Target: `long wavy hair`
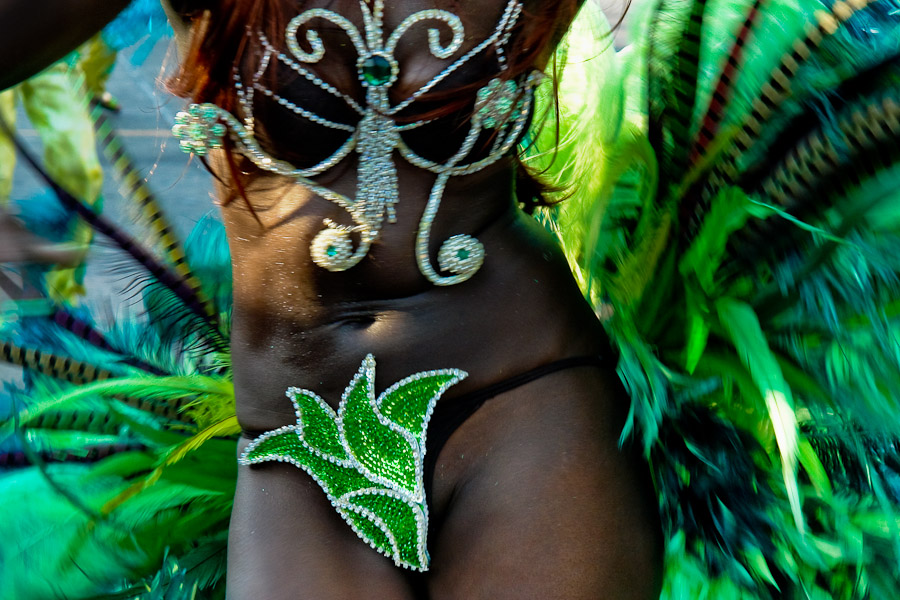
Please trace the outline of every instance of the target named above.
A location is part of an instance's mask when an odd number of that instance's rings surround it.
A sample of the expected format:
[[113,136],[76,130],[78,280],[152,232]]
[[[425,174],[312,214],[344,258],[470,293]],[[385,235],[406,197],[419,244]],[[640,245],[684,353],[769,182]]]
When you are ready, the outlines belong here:
[[[289,19],[303,9],[304,2],[286,2],[282,0],[177,0],[172,2],[174,10],[190,23],[191,41],[189,50],[176,74],[169,81],[170,91],[195,103],[209,102],[234,113],[238,103],[233,80],[235,65],[242,66],[250,64],[259,51],[248,32],[260,31],[278,47],[283,47],[285,28]],[[507,68],[503,77],[514,78],[534,68],[540,61],[552,56],[552,50],[560,41],[584,0],[525,0],[523,13],[512,32],[507,52]],[[420,98],[440,107],[417,117],[432,119],[455,113],[472,100],[472,91],[485,84],[490,75],[483,81],[472,81],[456,88],[424,95]],[[517,199],[531,209],[543,203],[545,188],[536,176],[529,174],[520,162],[517,172]],[[231,161],[232,179],[239,195],[244,197],[243,184],[234,165]],[[556,66],[551,59],[548,69],[553,70]]]

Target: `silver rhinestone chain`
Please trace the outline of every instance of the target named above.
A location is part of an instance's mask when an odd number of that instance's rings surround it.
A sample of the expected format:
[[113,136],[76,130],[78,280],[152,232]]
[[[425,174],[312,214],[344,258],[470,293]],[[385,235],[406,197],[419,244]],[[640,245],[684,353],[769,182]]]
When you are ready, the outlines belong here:
[[[288,53],[273,46],[262,32],[250,33],[259,39],[264,51],[250,84],[245,84],[236,68],[233,80],[244,122],[218,108],[220,116],[229,129],[238,149],[260,168],[291,178],[347,211],[355,224],[350,226],[323,219],[324,228],[314,238],[309,248],[315,264],[332,271],[343,271],[361,262],[378,236],[384,222],[395,222],[395,208],[400,196],[393,156],[396,151],[409,163],[437,175],[418,229],[415,253],[420,272],[435,285],[452,285],[469,279],[480,268],[485,254],[482,244],[470,235],[456,234],[443,243],[438,254],[438,267],[451,275],[442,275],[433,267],[429,253],[431,228],[450,177],[474,173],[496,162],[511,151],[529,122],[533,101],[533,91],[541,77],[536,72],[519,81],[494,79],[479,92],[479,104],[471,119],[467,136],[456,153],[442,164],[425,159],[408,147],[399,134],[422,126],[431,120],[397,124],[392,118],[485,50],[493,46],[501,73],[508,69],[506,47],[523,8],[520,0],[509,0],[492,34],[459,57],[398,104],[391,105],[388,92],[398,78],[400,67],[393,55],[400,39],[412,26],[424,21],[437,21],[449,27],[453,38],[444,46],[438,28],[428,29],[428,50],[436,58],[448,60],[458,53],[466,37],[460,17],[441,9],[426,9],[409,15],[384,40],[384,0],[360,1],[364,30],[363,34],[346,17],[322,8],[306,10],[292,19],[286,30]],[[301,169],[266,154],[254,137],[253,101],[258,91],[293,113],[321,126],[352,134],[336,152],[311,168]],[[319,77],[305,65],[321,61],[326,50],[316,29],[305,29],[305,39],[312,51],[304,51],[297,38],[301,27],[315,19],[323,19],[344,30],[356,48],[359,57],[357,67],[361,84],[366,88],[365,106]],[[340,123],[325,118],[268,88],[262,81],[273,57],[320,89],[343,101],[362,118],[355,124]],[[355,150],[359,155],[356,198],[346,197],[322,186],[309,179],[336,166]],[[485,129],[497,129],[488,156],[464,165]],[[359,236],[355,249],[351,236]]]

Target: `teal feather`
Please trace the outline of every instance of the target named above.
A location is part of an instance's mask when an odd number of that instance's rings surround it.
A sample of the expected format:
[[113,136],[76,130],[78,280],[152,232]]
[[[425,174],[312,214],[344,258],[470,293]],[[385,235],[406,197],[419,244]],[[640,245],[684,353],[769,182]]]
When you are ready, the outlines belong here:
[[232,299],[232,277],[230,253],[224,226],[220,219],[208,213],[195,226],[185,242],[185,251],[195,276],[215,305],[222,318],[223,327],[227,327],[230,322]]
[[[14,414],[0,423],[0,449],[25,456],[12,470],[0,473],[4,511],[21,516],[0,523],[0,536],[13,541],[0,549],[0,598],[133,598],[223,598],[225,539],[236,477],[234,404],[229,357],[204,346],[185,344],[183,333],[168,331],[152,320],[160,315],[120,314],[113,323],[82,314],[107,342],[102,348],[32,310],[1,328],[0,335],[88,364],[108,374],[96,386],[72,385],[36,368],[27,372],[28,391],[18,391]],[[230,269],[221,226],[205,219],[191,240],[191,265],[226,322],[230,311]],[[168,377],[147,377],[145,371],[128,365],[128,360],[145,363]]]

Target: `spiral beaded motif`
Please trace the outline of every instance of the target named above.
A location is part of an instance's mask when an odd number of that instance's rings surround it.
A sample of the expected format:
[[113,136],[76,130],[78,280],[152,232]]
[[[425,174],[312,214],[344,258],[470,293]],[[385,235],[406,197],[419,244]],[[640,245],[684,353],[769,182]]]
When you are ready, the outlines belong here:
[[[419,225],[415,253],[420,272],[435,285],[453,285],[468,280],[480,269],[485,252],[481,243],[470,235],[458,234],[445,241],[439,250],[436,270],[429,252],[432,223],[437,214],[449,177],[472,174],[500,160],[513,149],[528,123],[533,98],[532,93],[540,78],[533,73],[518,80],[501,78],[506,68],[505,47],[522,9],[520,0],[509,0],[493,33],[457,58],[403,101],[391,105],[389,92],[401,72],[393,53],[405,32],[422,22],[433,21],[449,28],[452,37],[445,46],[441,40],[441,31],[435,27],[428,29],[428,51],[438,59],[450,59],[460,52],[466,36],[461,18],[445,10],[429,9],[410,14],[387,37],[383,30],[384,0],[360,1],[364,24],[362,33],[350,20],[332,11],[320,8],[306,10],[292,19],[286,29],[287,53],[274,47],[262,33],[256,33],[264,52],[250,83],[235,72],[235,86],[243,117],[242,121],[210,104],[191,107],[190,113],[216,111],[220,120],[231,130],[236,147],[260,168],[289,177],[347,211],[353,224],[340,224],[326,218],[323,229],[312,240],[310,250],[313,263],[330,271],[345,271],[362,261],[379,235],[383,224],[396,222],[395,207],[400,199],[395,154],[399,153],[406,161],[437,176]],[[479,90],[469,130],[459,150],[445,162],[437,163],[421,157],[406,145],[401,134],[426,124],[426,120],[398,124],[394,117],[478,54],[491,48],[495,51],[501,75]],[[258,91],[300,117],[322,126],[351,133],[338,150],[313,167],[301,169],[266,154],[254,137],[253,101]],[[297,39],[302,27],[315,20],[326,20],[344,31],[357,51],[357,76],[365,91],[364,105],[324,81],[305,65],[321,61],[327,51],[316,29],[304,29],[309,52],[305,51]],[[261,82],[273,59],[299,74],[325,92],[345,102],[360,117],[356,125],[331,121],[274,92]],[[355,198],[350,198],[318,184],[310,178],[336,166],[354,151],[359,155]],[[487,156],[467,163],[483,131],[492,128],[496,133]],[[214,136],[201,136],[181,142],[186,151],[206,153],[205,139],[215,143]]]

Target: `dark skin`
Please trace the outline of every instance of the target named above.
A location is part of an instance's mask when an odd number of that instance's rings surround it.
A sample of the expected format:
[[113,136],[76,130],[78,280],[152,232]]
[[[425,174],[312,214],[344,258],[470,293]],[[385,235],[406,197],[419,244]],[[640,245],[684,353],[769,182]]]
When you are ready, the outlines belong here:
[[[597,589],[619,590],[606,597],[653,597],[656,581],[638,573],[653,573],[655,556],[652,511],[641,477],[643,466],[637,457],[618,451],[616,444],[627,403],[611,370],[580,368],[550,376],[491,400],[457,431],[440,454],[432,499],[433,518],[445,520],[436,538],[429,541],[434,563],[427,580],[430,598],[596,598]],[[594,355],[603,351],[595,317],[585,307],[553,242],[531,221],[510,208],[481,237],[492,257],[473,281],[451,288],[429,288],[402,299],[353,300],[336,312],[323,305],[309,310],[306,316],[279,322],[270,318],[279,306],[271,306],[259,313],[260,323],[281,325],[240,350],[257,378],[247,381],[236,375],[238,395],[260,400],[242,403],[239,409],[243,426],[256,432],[290,423],[281,391],[297,375],[279,364],[294,364],[308,371],[299,380],[321,382],[315,390],[334,405],[358,364],[360,347],[374,353],[379,362],[377,390],[416,370],[454,365],[472,376],[451,390],[441,402],[452,402],[455,395],[564,356]],[[284,598],[303,589],[311,598],[408,597],[392,591],[406,575],[378,555],[349,550],[362,546],[329,506],[315,484],[292,468],[266,467],[241,471],[237,504],[232,531],[231,591],[235,598],[270,597],[272,581],[282,581]],[[384,588],[378,588],[370,572],[357,569],[370,562],[384,567]],[[310,565],[287,584],[278,565]],[[271,534],[261,532],[260,515],[273,515]],[[276,565],[269,578],[258,575],[267,565]],[[276,494],[271,486],[291,488],[286,495]],[[416,361],[411,364],[408,348],[416,348]],[[378,595],[365,596],[370,589],[382,589]],[[243,208],[226,208],[226,216]],[[348,578],[347,567],[360,578]]]
[[[418,592],[420,583],[365,546],[334,512],[315,482],[292,467],[241,468],[230,539],[229,596],[233,598],[598,598],[646,598],[658,596],[659,546],[651,494],[639,455],[618,450],[617,443],[628,402],[611,367],[604,369],[585,367],[559,372],[492,399],[459,428],[439,454],[431,501],[431,517],[443,523],[429,543],[433,567],[424,579],[427,595]],[[426,284],[397,298],[384,297],[390,284],[373,277],[354,294],[322,283],[311,289],[260,264],[274,250],[301,279],[306,264],[304,234],[312,235],[299,217],[287,231],[245,238],[232,232],[238,298],[243,294],[260,308],[236,314],[234,344],[239,419],[248,433],[241,447],[260,432],[294,422],[282,390],[296,384],[313,389],[334,407],[366,351],[378,359],[376,391],[418,370],[451,367],[467,370],[471,377],[450,389],[441,402],[453,403],[455,396],[563,357],[608,353],[599,324],[582,299],[553,240],[507,200],[508,208],[492,219],[479,236],[490,258],[471,281],[445,289]],[[224,210],[231,232],[253,228],[245,208],[234,203]],[[387,244],[373,250],[373,260],[384,260],[385,272],[372,266],[375,276],[403,270]],[[289,294],[303,297],[302,310],[283,300]],[[310,281],[330,279],[308,267]],[[343,302],[315,301],[339,293]]]
[[[401,569],[366,546],[336,513],[312,478],[290,465],[240,466],[230,533],[227,592],[230,599],[506,599],[649,599],[659,597],[662,543],[645,464],[636,452],[620,449],[617,442],[629,403],[610,362],[608,367],[580,367],[558,372],[491,399],[455,432],[438,455],[429,516],[439,526],[428,542],[432,568],[422,576]],[[334,407],[364,356],[370,352],[377,360],[376,394],[403,377],[426,369],[455,368],[467,371],[470,377],[449,389],[440,402],[451,403],[460,395],[565,357],[610,354],[601,326],[574,283],[556,241],[516,206],[512,185],[514,162],[508,158],[477,174],[450,180],[431,237],[433,262],[441,242],[456,233],[473,233],[486,247],[486,263],[470,281],[451,287],[435,287],[420,274],[413,256],[415,233],[435,176],[395,158],[400,187],[397,223],[387,224],[364,262],[343,273],[329,273],[310,262],[309,243],[327,217],[348,224],[345,211],[288,180],[258,173],[247,188],[247,201],[235,199],[225,158],[221,152],[210,157],[218,177],[234,270],[233,360],[238,417],[245,432],[239,450],[260,433],[295,421],[285,390],[292,385],[313,390]],[[411,30],[397,49],[402,72],[397,90],[413,90],[446,65],[425,52],[425,27]],[[504,5],[505,0],[459,1],[451,9],[464,20],[469,48],[490,33]],[[317,70],[343,89],[351,89],[356,77],[350,48],[323,34],[327,51]],[[324,175],[321,183],[353,196],[357,166],[350,160]],[[391,30],[404,16],[435,4],[418,0],[395,0],[387,5],[385,29]],[[296,117],[272,112],[264,127],[274,131],[296,126]],[[293,136],[312,148],[324,134],[319,126]],[[358,9],[340,11],[358,24]]]
[[[413,576],[367,548],[337,515],[313,480],[292,466],[241,467],[231,529],[228,590],[230,598],[395,598],[470,599],[487,598],[655,598],[659,592],[660,545],[652,493],[647,484],[646,467],[637,454],[617,448],[628,400],[617,381],[611,361],[607,369],[584,367],[557,373],[491,399],[456,431],[438,457],[429,517],[440,525],[428,544],[433,564],[425,576]],[[442,240],[461,232],[474,233],[487,249],[484,267],[467,283],[436,288],[421,276],[412,255],[415,232],[435,176],[396,159],[401,189],[397,223],[384,225],[380,238],[363,263],[344,273],[328,273],[310,262],[308,246],[326,218],[349,224],[344,211],[295,184],[265,175],[247,190],[262,226],[239,198],[223,207],[234,259],[236,312],[233,348],[239,419],[246,432],[241,449],[257,434],[295,421],[283,390],[292,385],[312,389],[334,407],[366,352],[378,360],[376,392],[419,370],[459,367],[471,375],[446,393],[440,403],[562,357],[610,354],[600,324],[583,299],[554,240],[532,218],[520,212],[513,201],[511,158],[474,175],[451,180],[433,228],[432,261]],[[410,32],[398,50],[402,76],[395,87],[413,91],[446,65],[420,50],[426,41],[422,29]],[[465,22],[470,46],[490,35],[505,1],[458,2],[453,9]],[[353,89],[352,52],[337,33],[332,40],[324,36],[327,52],[317,71],[341,89]],[[352,196],[356,165],[349,163],[325,174],[323,183]],[[396,1],[386,9],[386,30],[428,2]],[[322,127],[296,128],[300,139],[324,139]],[[272,113],[267,128],[277,130],[293,126]],[[320,93],[312,89],[305,98],[314,103]],[[342,12],[353,21],[358,14],[346,7]]]
[[81,2],[70,0],[3,0],[0,10],[0,38],[3,50],[0,54],[0,91],[31,76],[69,53],[99,30],[129,4],[129,0],[88,0]]

